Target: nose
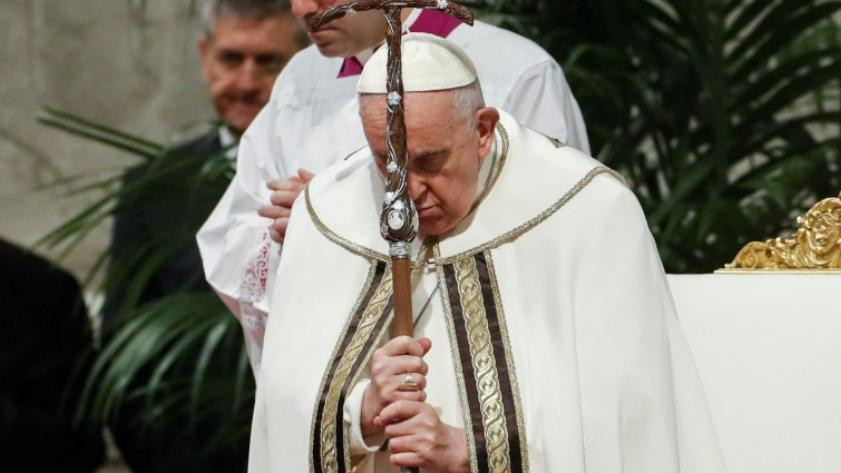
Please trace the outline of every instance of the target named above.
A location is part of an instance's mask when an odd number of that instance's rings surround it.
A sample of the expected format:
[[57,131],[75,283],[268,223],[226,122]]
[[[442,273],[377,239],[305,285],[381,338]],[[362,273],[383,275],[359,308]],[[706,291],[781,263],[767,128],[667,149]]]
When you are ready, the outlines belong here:
[[236,79],[236,84],[239,89],[251,89],[257,87],[261,73],[260,67],[256,62],[254,58],[247,58],[237,70]]
[[417,176],[413,173],[409,171],[408,178],[408,184],[409,192],[414,202],[417,203],[421,200],[425,191],[427,187],[425,182],[423,178]]
[[318,13],[321,8],[321,1],[317,0],[291,0],[291,10],[294,16],[301,18],[317,13]]

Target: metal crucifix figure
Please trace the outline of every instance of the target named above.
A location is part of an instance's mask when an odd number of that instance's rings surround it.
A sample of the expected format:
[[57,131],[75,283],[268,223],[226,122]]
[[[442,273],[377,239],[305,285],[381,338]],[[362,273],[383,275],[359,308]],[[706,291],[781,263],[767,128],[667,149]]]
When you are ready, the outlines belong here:
[[388,142],[386,192],[380,219],[381,234],[390,244],[390,255],[392,259],[392,272],[394,291],[394,307],[395,313],[391,328],[392,336],[412,336],[413,330],[411,300],[411,270],[410,266],[411,244],[418,232],[418,216],[408,188],[408,163],[406,130],[404,120],[401,50],[402,23],[401,14],[402,8],[418,8],[442,10],[469,25],[473,25],[473,13],[465,7],[447,0],[358,0],[338,5],[314,17],[310,23],[311,29],[316,29],[334,20],[356,12],[375,10],[384,10],[387,23],[388,64],[387,69],[387,126],[386,135]]

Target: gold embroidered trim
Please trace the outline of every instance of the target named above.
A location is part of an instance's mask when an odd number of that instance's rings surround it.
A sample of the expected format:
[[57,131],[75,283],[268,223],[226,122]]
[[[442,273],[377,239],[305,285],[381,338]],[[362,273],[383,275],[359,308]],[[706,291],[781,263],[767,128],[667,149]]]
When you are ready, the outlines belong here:
[[441,259],[436,259],[435,263],[439,265],[452,264],[458,260],[478,254],[498,247],[504,244],[515,240],[550,217],[575,197],[595,179],[598,175],[606,173],[612,175],[623,183],[625,182],[624,178],[615,171],[606,167],[601,166],[593,169],[589,172],[555,203],[547,209],[528,221],[501,235],[481,245],[465,251],[453,256]]
[[[346,320],[342,329],[330,358],[330,360],[334,360],[338,353],[341,342],[345,337],[349,330],[350,326],[353,321],[353,315],[362,303],[366,294],[372,285],[377,269],[377,265],[375,261],[370,267],[361,291],[355,303],[350,315]],[[329,373],[330,363],[328,363],[319,386],[318,394],[313,412],[310,429],[311,446],[315,443],[311,441],[320,433],[316,424],[321,395],[330,379],[328,379]],[[311,453],[309,456],[310,472],[315,473],[315,468],[313,461],[313,457]]]
[[498,371],[495,360],[491,336],[482,296],[480,281],[474,258],[463,258],[453,264],[456,274],[462,305],[462,311],[468,336],[468,343],[473,367],[485,434],[489,472],[494,473],[505,473],[511,471],[511,459],[509,449],[508,433]]
[[[477,473],[478,471],[476,444],[474,433],[471,427],[472,423],[469,400],[467,399],[466,388],[466,382],[458,346],[458,339],[455,331],[454,320],[450,303],[450,296],[445,274],[442,266],[438,266],[438,286],[441,290],[441,296],[450,343],[451,355],[454,365],[454,369],[459,389],[458,389],[462,415],[462,424],[467,438],[468,454],[472,473]],[[436,260],[440,257],[440,250],[438,245],[434,245],[433,249]]]
[[[366,342],[372,334],[377,323],[389,302],[392,293],[391,272],[387,267],[382,279],[361,318],[357,329],[350,343],[341,355],[340,361],[332,379],[327,379],[329,371],[329,364],[326,369],[320,392],[329,384],[320,426],[313,425],[313,435],[319,435],[321,442],[321,452],[322,472],[327,473],[333,473],[338,471],[338,461],[348,464],[350,458],[347,439],[345,435],[345,458],[337,458],[335,433],[336,429],[336,418],[339,407],[339,397],[343,386],[356,360],[361,356],[366,356],[361,352]],[[331,360],[338,356],[341,342],[346,336],[354,317],[353,314],[358,310],[364,296],[372,282],[377,262],[374,261],[364,289],[339,338]],[[314,412],[318,411],[321,399],[320,394]],[[315,471],[311,459],[311,471]]]
[[495,268],[490,250],[485,255],[489,277],[497,313],[498,323],[505,354],[515,409],[519,438],[520,450],[522,458],[523,473],[528,473],[529,469],[529,464],[527,443],[527,439],[525,431],[525,418],[523,412],[519,386],[513,356],[513,351],[510,340],[504,308],[499,292],[499,288]]
[[[479,256],[467,257],[453,264],[438,266],[438,278],[458,386],[464,429],[467,440],[472,473],[508,473],[514,471],[528,473],[529,469],[524,419],[510,341],[494,268],[488,251],[483,255],[485,268],[480,272],[478,265]],[[475,432],[473,426],[481,417],[481,431]],[[483,287],[483,271],[487,271],[487,288]],[[504,358],[500,356],[499,345],[503,346]],[[495,322],[496,329],[491,330],[490,319]],[[434,249],[435,257],[440,255],[437,245]],[[486,308],[492,308],[493,314],[490,318]],[[516,433],[517,439],[509,438]],[[456,320],[456,311],[460,317]],[[486,290],[491,289],[491,296]]]

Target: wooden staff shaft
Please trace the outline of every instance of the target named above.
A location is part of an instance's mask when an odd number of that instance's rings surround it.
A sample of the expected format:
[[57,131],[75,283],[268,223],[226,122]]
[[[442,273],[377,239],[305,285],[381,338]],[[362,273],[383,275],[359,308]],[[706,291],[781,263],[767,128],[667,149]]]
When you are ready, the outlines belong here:
[[413,326],[413,319],[411,287],[411,266],[409,258],[392,258],[392,266],[394,313],[394,317],[390,327],[390,331],[392,338],[402,336],[413,336],[414,331]]
[[[411,268],[410,259],[406,257],[392,257],[391,261],[394,313],[390,328],[390,334],[392,338],[403,336],[414,336],[412,302],[411,275]],[[400,473],[419,473],[419,468],[401,468]]]
[[[411,266],[409,258],[399,258],[395,257],[391,259],[392,267],[393,298],[394,308],[394,316],[390,328],[390,333],[392,338],[403,336],[414,336],[412,301],[411,278]],[[401,468],[401,473],[419,473],[419,469],[415,468]]]

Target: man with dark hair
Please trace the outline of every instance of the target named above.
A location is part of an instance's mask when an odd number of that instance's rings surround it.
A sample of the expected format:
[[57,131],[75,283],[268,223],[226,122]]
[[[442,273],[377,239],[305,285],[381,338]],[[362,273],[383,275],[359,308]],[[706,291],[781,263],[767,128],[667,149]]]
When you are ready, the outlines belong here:
[[[306,38],[296,23],[286,0],[208,0],[202,7],[202,29],[197,44],[202,74],[218,117],[218,124],[203,136],[129,170],[126,174],[115,218],[106,293],[104,338],[107,343],[126,321],[143,314],[151,303],[179,293],[210,291],[201,274],[201,265],[194,235],[228,184],[230,167],[241,135],[268,101],[276,77],[294,54],[306,44]],[[246,445],[213,449],[215,453],[211,458],[206,439],[213,435],[219,413],[206,415],[214,425],[201,425],[201,433],[185,432],[185,419],[168,417],[153,421],[145,397],[127,398],[110,424],[118,448],[134,473],[184,471],[198,472],[235,471],[244,467]],[[141,392],[152,372],[148,369],[135,376],[130,392]]]
[[[296,23],[287,0],[208,0],[202,7],[202,31],[197,44],[204,79],[219,120],[218,125],[204,135],[171,151],[167,158],[185,161],[184,167],[193,171],[178,171],[174,176],[189,178],[196,175],[209,158],[226,156],[234,159],[239,138],[269,99],[275,79],[292,56],[306,44],[306,37]],[[183,182],[162,182],[160,168],[145,163],[129,170],[124,181],[126,185],[143,186],[146,180],[162,186],[161,192],[150,192],[145,189],[127,194],[115,216],[111,254],[123,273],[131,265],[123,258],[151,238],[171,238],[176,229],[189,237],[183,244],[167,245],[183,247],[164,256],[160,268],[151,275],[137,302],[146,303],[185,288],[204,290],[209,288],[201,276],[199,252],[191,236],[210,212],[223,189],[202,189],[202,196],[173,196],[172,186],[186,188]],[[106,303],[105,318],[107,327],[126,305],[124,298],[125,288],[120,281],[126,279],[112,271],[112,286]],[[155,202],[148,200],[149,195],[155,196]],[[136,301],[128,301],[130,307]]]
[[296,23],[286,0],[212,0],[205,3],[202,12],[203,32],[198,41],[198,49],[202,65],[202,72],[218,115],[233,135],[238,137],[250,124],[268,101],[276,77],[293,55],[307,43],[306,36]]

